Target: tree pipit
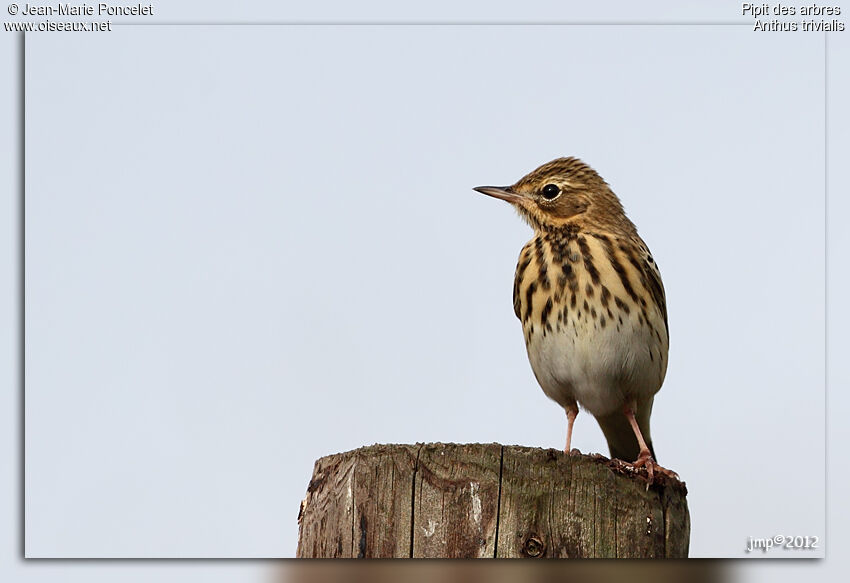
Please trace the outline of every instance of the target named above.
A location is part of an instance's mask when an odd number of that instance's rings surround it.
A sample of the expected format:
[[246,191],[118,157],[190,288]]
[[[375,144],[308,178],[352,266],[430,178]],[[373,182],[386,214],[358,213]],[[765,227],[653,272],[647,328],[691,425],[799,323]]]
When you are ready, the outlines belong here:
[[565,452],[569,454],[574,421],[580,405],[597,419],[609,445],[610,456],[647,469],[650,484],[656,471],[675,477],[674,473],[657,465],[650,435],[650,418],[654,396],[660,390],[666,373],[668,353],[668,326],[664,287],[655,261],[609,185],[590,167],[574,157],[556,159],[541,166],[509,187],[481,186],[474,190],[510,202],[534,230],[534,236],[521,250],[515,274],[513,290],[514,312],[521,322],[530,364],[545,394],[566,409],[567,433]]

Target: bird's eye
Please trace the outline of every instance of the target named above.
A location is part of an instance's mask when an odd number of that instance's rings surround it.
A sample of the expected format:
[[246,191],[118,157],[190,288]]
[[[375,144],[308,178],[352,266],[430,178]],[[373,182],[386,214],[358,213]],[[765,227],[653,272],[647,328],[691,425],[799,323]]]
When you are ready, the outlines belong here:
[[555,184],[548,184],[543,187],[542,191],[542,195],[544,199],[548,200],[552,200],[556,198],[561,192],[559,187]]

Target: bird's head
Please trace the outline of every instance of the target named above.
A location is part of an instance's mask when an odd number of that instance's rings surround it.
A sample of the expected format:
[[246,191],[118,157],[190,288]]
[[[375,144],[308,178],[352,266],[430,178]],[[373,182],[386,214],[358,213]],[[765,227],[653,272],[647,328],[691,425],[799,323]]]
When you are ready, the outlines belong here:
[[630,230],[634,228],[631,222],[626,217],[621,204],[608,185],[592,168],[577,158],[568,157],[556,159],[541,166],[522,178],[513,185],[504,187],[483,186],[473,188],[479,192],[504,200],[512,204],[523,218],[536,230],[555,230],[573,225],[580,226],[588,225],[615,230]]

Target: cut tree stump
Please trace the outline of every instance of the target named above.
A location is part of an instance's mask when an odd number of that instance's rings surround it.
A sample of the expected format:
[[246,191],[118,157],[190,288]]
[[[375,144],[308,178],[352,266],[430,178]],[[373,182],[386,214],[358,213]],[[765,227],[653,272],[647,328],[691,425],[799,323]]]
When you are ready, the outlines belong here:
[[438,444],[376,445],[318,459],[299,514],[298,557],[331,558],[371,557],[456,558],[492,557],[603,558],[687,558],[690,527],[685,484],[658,474],[647,490],[646,472],[597,455],[568,455],[556,450],[494,444]]

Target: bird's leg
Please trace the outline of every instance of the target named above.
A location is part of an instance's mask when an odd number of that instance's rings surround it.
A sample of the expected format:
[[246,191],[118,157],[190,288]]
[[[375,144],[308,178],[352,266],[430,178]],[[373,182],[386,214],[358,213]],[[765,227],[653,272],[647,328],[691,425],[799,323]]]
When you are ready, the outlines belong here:
[[569,456],[571,449],[571,438],[574,424],[578,411],[577,403],[574,401],[565,407],[568,422],[567,431],[566,444],[564,452]]
[[637,468],[640,467],[646,467],[649,481],[647,487],[653,483],[654,479],[654,472],[657,470],[661,473],[669,477],[678,479],[678,475],[674,472],[663,467],[657,464],[653,457],[649,448],[644,439],[634,414],[634,405],[625,405],[624,412],[637,439],[640,450],[637,460],[632,465]]

